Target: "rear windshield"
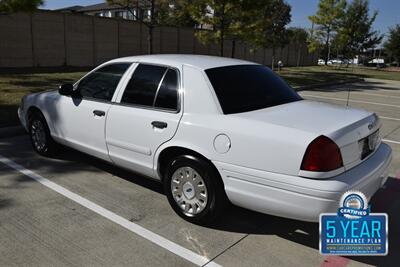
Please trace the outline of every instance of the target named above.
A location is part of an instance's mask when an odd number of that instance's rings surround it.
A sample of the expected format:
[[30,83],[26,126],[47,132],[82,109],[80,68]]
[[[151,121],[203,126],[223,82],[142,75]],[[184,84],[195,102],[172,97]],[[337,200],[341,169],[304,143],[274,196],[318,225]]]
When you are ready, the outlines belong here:
[[235,65],[233,66],[228,66],[208,69],[205,71],[214,89],[224,113],[225,114],[239,113],[261,109],[279,105],[300,100],[302,99],[290,86],[277,75],[272,72],[269,68],[261,65]]

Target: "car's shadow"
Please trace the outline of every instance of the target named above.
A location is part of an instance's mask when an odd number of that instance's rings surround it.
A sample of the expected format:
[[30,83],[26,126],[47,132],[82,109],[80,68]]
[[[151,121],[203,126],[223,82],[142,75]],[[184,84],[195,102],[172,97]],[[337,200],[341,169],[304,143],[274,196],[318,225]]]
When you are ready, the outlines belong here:
[[[225,211],[218,221],[206,227],[229,232],[262,235],[276,235],[289,241],[293,242],[318,250],[319,248],[319,234],[318,223],[312,223],[282,218],[255,212],[231,205]],[[400,222],[400,199],[397,198],[400,192],[400,179],[391,176],[386,183],[386,188],[380,190],[371,201],[373,212],[384,212],[389,214],[389,255],[385,257],[371,256],[373,257],[349,257],[349,259],[362,263],[380,266],[397,266],[400,259],[400,254],[398,248],[400,248],[400,232],[398,226]],[[161,183],[150,179],[141,175],[125,170],[98,159],[68,148],[66,148],[55,158],[75,164],[85,164],[151,190],[158,193],[163,194],[163,187]]]

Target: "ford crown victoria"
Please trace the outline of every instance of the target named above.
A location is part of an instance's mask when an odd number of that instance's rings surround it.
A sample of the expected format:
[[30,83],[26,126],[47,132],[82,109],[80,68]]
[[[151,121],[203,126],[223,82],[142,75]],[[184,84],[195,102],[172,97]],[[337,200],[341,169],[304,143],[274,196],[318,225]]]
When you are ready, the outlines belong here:
[[361,190],[369,199],[386,182],[388,165],[391,160],[391,148],[380,140],[381,122],[376,114],[363,110],[304,100],[280,78],[265,66],[242,60],[205,56],[186,55],[152,55],[114,59],[97,67],[74,84],[64,84],[58,90],[32,94],[24,96],[18,112],[21,122],[30,134],[33,147],[38,153],[48,156],[57,152],[61,144],[79,150],[103,160],[162,182],[169,202],[177,214],[189,221],[197,223],[206,223],[216,218],[228,202],[259,212],[308,221],[317,221],[321,212],[335,212],[341,195],[348,190]]

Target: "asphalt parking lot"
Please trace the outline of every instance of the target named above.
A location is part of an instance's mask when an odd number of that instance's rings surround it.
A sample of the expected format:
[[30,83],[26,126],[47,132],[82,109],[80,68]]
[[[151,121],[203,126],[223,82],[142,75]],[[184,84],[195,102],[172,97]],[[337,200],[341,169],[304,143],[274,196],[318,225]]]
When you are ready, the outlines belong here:
[[390,177],[384,189],[378,192],[372,201],[373,212],[387,212],[389,216],[389,255],[385,257],[345,257],[320,255],[318,249],[318,224],[308,223],[265,215],[234,207],[229,208],[221,219],[213,225],[205,227],[190,224],[175,215],[162,192],[162,185],[135,174],[119,169],[76,151],[66,149],[56,158],[43,158],[34,153],[26,135],[0,139],[0,266],[120,266],[124,265],[135,266],[284,266],[398,266],[400,258],[400,232],[398,228],[400,221],[400,201],[398,197],[400,190],[400,82],[383,82],[379,80],[369,80],[365,82],[300,92],[303,98],[346,105],[350,87],[349,106],[367,109],[380,115],[383,123],[382,133],[384,139],[393,149],[393,161],[390,171]]

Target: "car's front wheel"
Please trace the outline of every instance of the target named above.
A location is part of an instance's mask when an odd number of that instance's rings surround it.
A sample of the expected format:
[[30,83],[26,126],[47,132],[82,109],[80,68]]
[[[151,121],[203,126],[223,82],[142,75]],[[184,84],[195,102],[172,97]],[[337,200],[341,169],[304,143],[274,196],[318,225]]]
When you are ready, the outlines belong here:
[[59,146],[52,138],[46,121],[43,115],[39,112],[35,112],[30,116],[28,125],[29,127],[29,133],[31,142],[33,147],[35,151],[44,156],[51,156],[55,154],[58,150]]
[[221,213],[227,202],[226,196],[220,176],[210,163],[200,158],[189,155],[183,155],[177,157],[171,161],[164,177],[164,190],[167,196],[169,203],[177,214],[186,220],[194,223],[203,224],[209,223],[216,219]]

